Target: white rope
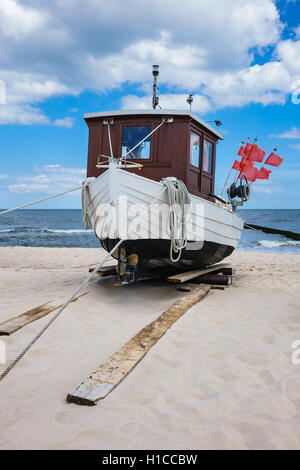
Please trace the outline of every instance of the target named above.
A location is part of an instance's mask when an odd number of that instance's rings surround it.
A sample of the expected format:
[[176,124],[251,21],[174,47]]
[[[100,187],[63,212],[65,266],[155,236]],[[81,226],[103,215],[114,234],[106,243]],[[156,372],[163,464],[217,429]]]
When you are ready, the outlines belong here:
[[[51,270],[49,269],[56,270],[65,270],[83,268],[90,267],[98,265],[100,263],[89,263],[91,264],[79,265],[66,267],[64,266],[53,266],[41,267],[23,266],[19,269],[22,270],[28,270],[26,269],[35,270]],[[1,266],[0,265],[0,269],[6,269]]]
[[[169,221],[170,237],[171,241],[170,248],[170,258],[172,262],[176,262],[180,259],[182,251],[187,246],[187,230],[186,228],[188,216],[190,215],[191,207],[191,203],[188,191],[184,183],[176,178],[169,177],[167,178],[163,178],[161,181],[167,189],[169,206],[170,206]],[[174,258],[173,253],[177,254],[177,258]]]
[[79,286],[76,290],[67,300],[54,316],[51,319],[40,331],[24,349],[19,354],[4,371],[0,376],[0,381],[2,381],[7,375],[15,366],[20,360],[31,348],[56,319],[65,309],[79,293],[82,288],[87,285],[93,276],[106,261],[111,255],[121,244],[125,240],[122,238],[104,258],[100,264],[96,266],[92,272],[88,276]]
[[14,208],[5,210],[1,212],[0,211],[0,215],[1,215],[15,211],[41,202],[54,198],[59,196],[64,195],[77,190],[82,189],[82,186],[80,186],[66,191],[49,196],[35,201],[18,206]]
[[109,143],[111,158],[114,158],[113,153],[111,138],[110,128],[110,124],[108,121],[108,131]]
[[87,178],[82,184],[82,190],[81,194],[82,202],[82,215],[86,230],[92,227],[92,224],[90,218],[88,209],[90,203],[89,184],[96,179],[93,177],[91,178]]
[[165,185],[162,190],[155,198],[151,203],[151,205],[156,203],[156,201],[158,201],[161,196],[167,188]]

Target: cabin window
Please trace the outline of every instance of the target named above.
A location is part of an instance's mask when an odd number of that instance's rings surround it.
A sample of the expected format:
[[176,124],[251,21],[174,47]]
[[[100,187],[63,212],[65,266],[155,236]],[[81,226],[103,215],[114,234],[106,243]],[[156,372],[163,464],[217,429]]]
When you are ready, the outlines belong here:
[[204,141],[203,154],[203,158],[202,167],[203,171],[204,171],[210,174],[212,173],[212,169],[213,149],[213,144],[205,139]]
[[199,168],[199,164],[200,146],[200,136],[196,134],[193,132],[191,132],[190,137],[190,164],[194,166]]
[[[150,126],[123,126],[122,145],[122,156],[125,155],[151,132]],[[127,157],[129,159],[150,159],[150,142],[151,136],[150,136],[135,149],[128,154]]]

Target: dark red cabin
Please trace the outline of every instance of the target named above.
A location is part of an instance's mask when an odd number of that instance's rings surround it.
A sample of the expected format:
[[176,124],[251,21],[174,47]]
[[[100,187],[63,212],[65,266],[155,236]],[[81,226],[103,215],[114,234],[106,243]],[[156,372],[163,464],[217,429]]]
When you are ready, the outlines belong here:
[[111,140],[114,157],[120,157],[139,142],[162,122],[162,117],[167,118],[167,122],[149,137],[146,141],[127,157],[129,161],[139,162],[143,165],[141,170],[136,169],[128,170],[133,171],[142,176],[159,181],[164,177],[173,176],[183,181],[186,185],[190,193],[204,198],[213,200],[211,196],[214,192],[215,169],[216,159],[216,145],[219,139],[223,140],[223,136],[192,112],[186,111],[155,110],[143,111],[117,111],[86,114],[84,117],[89,129],[88,159],[87,172],[88,177],[97,177],[105,170],[96,168],[99,154],[110,156],[110,152],[107,123],[110,123]]

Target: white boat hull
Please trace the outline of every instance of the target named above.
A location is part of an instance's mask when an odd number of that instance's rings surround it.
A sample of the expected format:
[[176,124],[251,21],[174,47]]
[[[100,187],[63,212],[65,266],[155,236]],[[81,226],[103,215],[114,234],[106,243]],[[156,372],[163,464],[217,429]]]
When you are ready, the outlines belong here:
[[170,261],[169,210],[167,194],[162,183],[142,177],[130,172],[118,168],[116,164],[110,164],[109,169],[98,177],[88,181],[85,191],[83,209],[103,247],[109,252],[122,237],[127,255],[133,253],[137,254],[144,271],[171,266],[176,269],[192,269],[213,264],[220,261],[231,254],[239,242],[243,228],[243,221],[238,215],[227,208],[190,194],[191,204],[191,216],[187,226],[187,245],[182,251],[180,259],[177,263]]

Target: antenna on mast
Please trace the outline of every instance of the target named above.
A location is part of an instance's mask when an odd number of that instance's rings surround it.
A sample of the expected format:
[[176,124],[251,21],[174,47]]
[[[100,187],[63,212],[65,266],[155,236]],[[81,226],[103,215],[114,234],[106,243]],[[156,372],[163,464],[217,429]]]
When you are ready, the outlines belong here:
[[186,99],[188,100],[186,100],[189,105],[190,109],[190,111],[192,110],[193,96],[192,94],[189,94],[188,98]]
[[153,94],[152,103],[153,109],[157,109],[156,108],[159,104],[159,98],[157,95],[158,86],[157,85],[157,78],[159,74],[159,65],[153,65],[152,73],[153,75]]

